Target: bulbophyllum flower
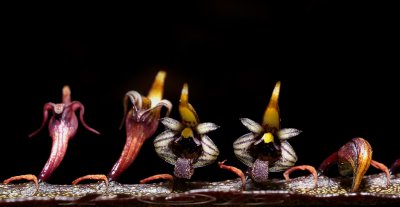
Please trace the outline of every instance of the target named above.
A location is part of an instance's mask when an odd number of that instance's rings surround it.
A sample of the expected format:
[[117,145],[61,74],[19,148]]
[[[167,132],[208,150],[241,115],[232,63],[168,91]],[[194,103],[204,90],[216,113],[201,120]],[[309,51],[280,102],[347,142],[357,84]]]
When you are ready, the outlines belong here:
[[38,178],[34,174],[30,174],[15,176],[7,179],[2,183],[7,184],[12,181],[21,180],[29,180],[34,182],[36,187],[37,192],[39,188],[39,182],[47,182],[51,176],[61,163],[66,153],[69,141],[74,137],[78,129],[78,119],[75,113],[78,110],[80,110],[79,118],[82,125],[88,130],[99,135],[100,133],[96,130],[88,126],[84,120],[84,115],[85,107],[80,101],[71,101],[71,91],[69,86],[64,86],[62,90],[62,103],[57,103],[57,104],[50,102],[46,103],[43,108],[43,120],[39,129],[29,135],[30,138],[36,135],[44,128],[49,117],[48,111],[52,112],[48,125],[49,134],[52,139],[52,147],[50,155]]
[[[216,124],[208,122],[204,123],[200,123],[198,116],[194,108],[188,101],[188,85],[184,84],[181,95],[179,109],[181,118],[181,122],[171,118],[164,118],[160,121],[166,128],[166,130],[156,137],[153,143],[157,154],[165,161],[175,166],[174,171],[174,177],[179,178],[190,179],[194,172],[195,168],[206,166],[214,162],[219,154],[219,151],[217,147],[214,143],[206,134],[219,128]],[[159,178],[173,180],[173,176],[168,174],[159,174],[142,180],[141,183],[145,183]]]
[[[240,119],[242,123],[250,132],[238,138],[233,144],[234,152],[237,158],[243,163],[249,167],[248,174],[255,183],[265,183],[268,179],[269,172],[280,172],[290,168],[290,172],[284,174],[288,178],[288,174],[292,171],[300,169],[305,170],[309,170],[314,176],[315,181],[316,183],[317,175],[315,169],[311,166],[306,165],[293,167],[297,160],[297,156],[294,150],[287,140],[301,133],[301,131],[293,128],[287,128],[281,129],[278,101],[280,90],[280,82],[277,82],[274,89],[269,103],[265,111],[262,124],[259,124],[251,119],[245,118]],[[242,188],[245,189],[245,180],[244,173],[239,169],[232,166],[223,165],[225,161],[219,163],[220,167],[231,171],[237,174],[242,179]]]
[[[162,99],[164,82],[166,75],[166,71],[160,71],[156,76],[155,80],[147,96],[143,96],[138,92],[133,90],[126,93],[124,100],[124,116],[121,128],[125,122],[126,134],[126,142],[119,158],[107,176],[100,174],[83,176],[73,181],[73,184],[77,184],[83,180],[91,179],[96,180],[104,180],[108,185],[108,181],[116,181],[122,173],[131,165],[137,156],[144,142],[154,134],[158,126],[160,117],[161,110],[163,106],[167,108],[167,112],[166,116],[168,116],[172,108],[172,104],[166,99]],[[132,106],[128,111],[128,104],[130,100]]]

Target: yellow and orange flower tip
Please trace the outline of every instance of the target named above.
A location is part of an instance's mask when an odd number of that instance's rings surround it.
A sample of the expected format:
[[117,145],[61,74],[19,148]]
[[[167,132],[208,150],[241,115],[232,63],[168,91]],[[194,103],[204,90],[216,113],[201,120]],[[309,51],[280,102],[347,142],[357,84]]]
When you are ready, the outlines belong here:
[[279,98],[281,82],[279,81],[278,81],[275,86],[268,105],[264,113],[262,126],[268,126],[269,128],[273,128],[279,130],[280,128],[280,115],[278,102]]
[[189,98],[188,99],[189,92],[188,85],[186,82],[183,86],[181,93],[179,108],[179,110],[182,121],[183,124],[189,127],[193,127],[197,125],[198,125],[199,121],[198,115],[192,105],[188,102]]
[[166,72],[164,71],[159,71],[156,76],[152,86],[151,89],[150,89],[147,97],[150,99],[151,103],[151,108],[154,107],[162,100],[164,88],[164,83],[166,76]]

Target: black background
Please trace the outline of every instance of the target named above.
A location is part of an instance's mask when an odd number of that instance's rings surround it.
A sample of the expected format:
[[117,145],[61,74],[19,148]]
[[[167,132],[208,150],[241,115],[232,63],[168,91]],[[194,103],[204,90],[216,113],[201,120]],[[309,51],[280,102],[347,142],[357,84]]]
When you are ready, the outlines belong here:
[[[39,127],[42,120],[42,105],[47,102],[60,102],[62,85],[71,85],[72,99],[81,101],[86,107],[85,119],[88,124],[103,134],[98,136],[87,131],[81,126],[76,136],[69,144],[66,157],[48,182],[66,184],[78,177],[88,174],[107,174],[119,156],[125,142],[125,131],[118,128],[123,115],[122,98],[127,91],[136,90],[146,95],[158,70],[166,70],[165,95],[174,105],[172,117],[178,119],[177,106],[183,82],[189,82],[190,101],[197,111],[201,121],[209,121],[221,125],[220,129],[209,134],[221,151],[218,160],[228,159],[228,163],[243,169],[247,168],[234,157],[232,146],[233,141],[247,132],[238,119],[244,116],[260,122],[276,81],[282,80],[280,103],[282,126],[302,129],[303,133],[290,141],[299,156],[298,164],[320,165],[324,158],[354,137],[365,137],[373,147],[374,159],[388,165],[400,158],[398,128],[399,107],[398,94],[399,82],[397,74],[398,64],[399,32],[393,4],[362,2],[312,1],[278,2],[256,1],[207,1],[186,3],[149,3],[145,5],[44,5],[3,7],[9,12],[3,20],[2,31],[2,82],[1,166],[0,179],[20,174],[32,173],[38,175],[50,154],[51,140],[46,129],[31,140],[26,136]],[[140,179],[158,173],[172,173],[173,167],[156,156],[151,137],[145,144],[136,160],[118,181],[125,183],[137,183]],[[197,169],[193,179],[210,181],[234,178],[233,174],[220,170],[215,163],[206,167]],[[157,133],[162,131],[161,125]]]

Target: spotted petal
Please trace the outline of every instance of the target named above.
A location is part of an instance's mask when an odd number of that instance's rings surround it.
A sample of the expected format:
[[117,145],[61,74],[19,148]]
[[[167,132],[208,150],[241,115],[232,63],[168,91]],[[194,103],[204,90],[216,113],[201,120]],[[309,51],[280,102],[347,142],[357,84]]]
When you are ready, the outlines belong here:
[[168,129],[175,131],[181,131],[184,127],[180,122],[174,119],[167,117],[165,117],[161,119],[161,123]]
[[169,146],[169,143],[173,141],[175,136],[176,136],[176,132],[170,130],[166,130],[156,137],[154,141],[153,142],[156,152],[162,159],[169,163],[173,165],[175,165],[177,158],[175,154],[174,154]]
[[237,158],[246,165],[250,167],[251,167],[255,159],[251,156],[250,155],[248,150],[252,144],[256,141],[256,137],[255,137],[254,133],[250,133],[246,134],[237,139],[233,144],[234,152]]
[[278,138],[281,140],[286,140],[296,136],[300,134],[303,131],[293,128],[286,128],[279,130],[277,133]]
[[206,135],[202,135],[201,137],[202,151],[203,149],[202,153],[198,159],[193,165],[194,168],[202,167],[208,165],[212,163],[216,160],[218,155],[219,155],[219,151],[217,147],[211,139]]
[[246,118],[241,118],[240,120],[245,127],[252,132],[258,134],[260,134],[264,132],[264,130],[262,126],[256,122],[250,119]]
[[285,170],[295,165],[295,164],[297,160],[297,156],[294,150],[291,145],[287,141],[283,141],[281,144],[281,148],[282,152],[280,159],[274,163],[274,165],[268,170],[271,172],[280,172]]
[[210,122],[205,122],[207,123],[201,123],[196,126],[196,130],[198,134],[205,134],[209,132],[213,131],[219,128],[219,126],[215,124]]

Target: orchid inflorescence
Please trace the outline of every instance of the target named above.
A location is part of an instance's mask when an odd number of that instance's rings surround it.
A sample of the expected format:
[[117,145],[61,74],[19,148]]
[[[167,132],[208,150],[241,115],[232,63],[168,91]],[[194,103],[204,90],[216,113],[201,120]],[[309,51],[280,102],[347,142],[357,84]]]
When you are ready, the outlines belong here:
[[[147,97],[134,90],[127,92],[124,98],[124,116],[121,126],[125,125],[126,133],[126,142],[119,158],[107,176],[103,174],[94,174],[81,177],[73,181],[74,185],[86,179],[103,180],[108,187],[109,182],[115,182],[119,177],[135,160],[144,142],[154,135],[161,121],[166,129],[153,140],[155,151],[161,159],[174,166],[173,174],[159,174],[143,179],[139,183],[145,183],[159,179],[166,179],[172,182],[176,180],[189,180],[194,173],[194,169],[209,165],[216,161],[219,154],[219,149],[207,134],[219,128],[216,124],[209,122],[201,123],[195,109],[189,102],[189,87],[186,82],[182,88],[179,106],[180,121],[168,117],[172,109],[172,103],[168,100],[162,99],[166,72],[161,70],[157,75]],[[242,189],[245,190],[247,177],[256,184],[262,185],[268,182],[269,173],[285,171],[284,176],[288,181],[290,172],[298,170],[308,170],[314,178],[314,187],[318,186],[318,177],[334,164],[338,163],[340,175],[353,175],[353,181],[350,191],[354,192],[359,189],[363,177],[370,165],[385,172],[388,186],[390,182],[390,173],[395,173],[400,167],[400,159],[396,160],[389,170],[384,164],[372,160],[372,149],[367,140],[359,137],[353,139],[323,161],[317,171],[314,167],[308,165],[294,166],[298,158],[288,140],[300,134],[300,130],[293,128],[282,128],[278,102],[281,84],[278,80],[263,116],[261,124],[248,118],[240,118],[241,122],[250,132],[240,137],[233,142],[233,151],[237,158],[248,167],[246,173],[233,166],[225,165],[226,160],[218,163],[220,168],[231,171],[240,177],[242,184]],[[74,112],[80,110],[80,122],[87,129],[96,134],[101,134],[86,124],[83,118],[84,112],[84,105],[77,101],[71,101],[69,86],[64,86],[63,91],[63,102],[56,104],[49,102],[44,105],[43,120],[39,129],[28,136],[31,137],[39,133],[44,127],[48,118],[48,111],[53,112],[47,127],[53,142],[50,156],[38,178],[31,174],[14,176],[4,181],[4,185],[16,180],[29,180],[34,182],[38,192],[40,182],[46,182],[61,163],[66,153],[68,142],[75,136],[78,126],[78,119]],[[161,119],[161,110],[164,106],[167,110],[165,117]]]

